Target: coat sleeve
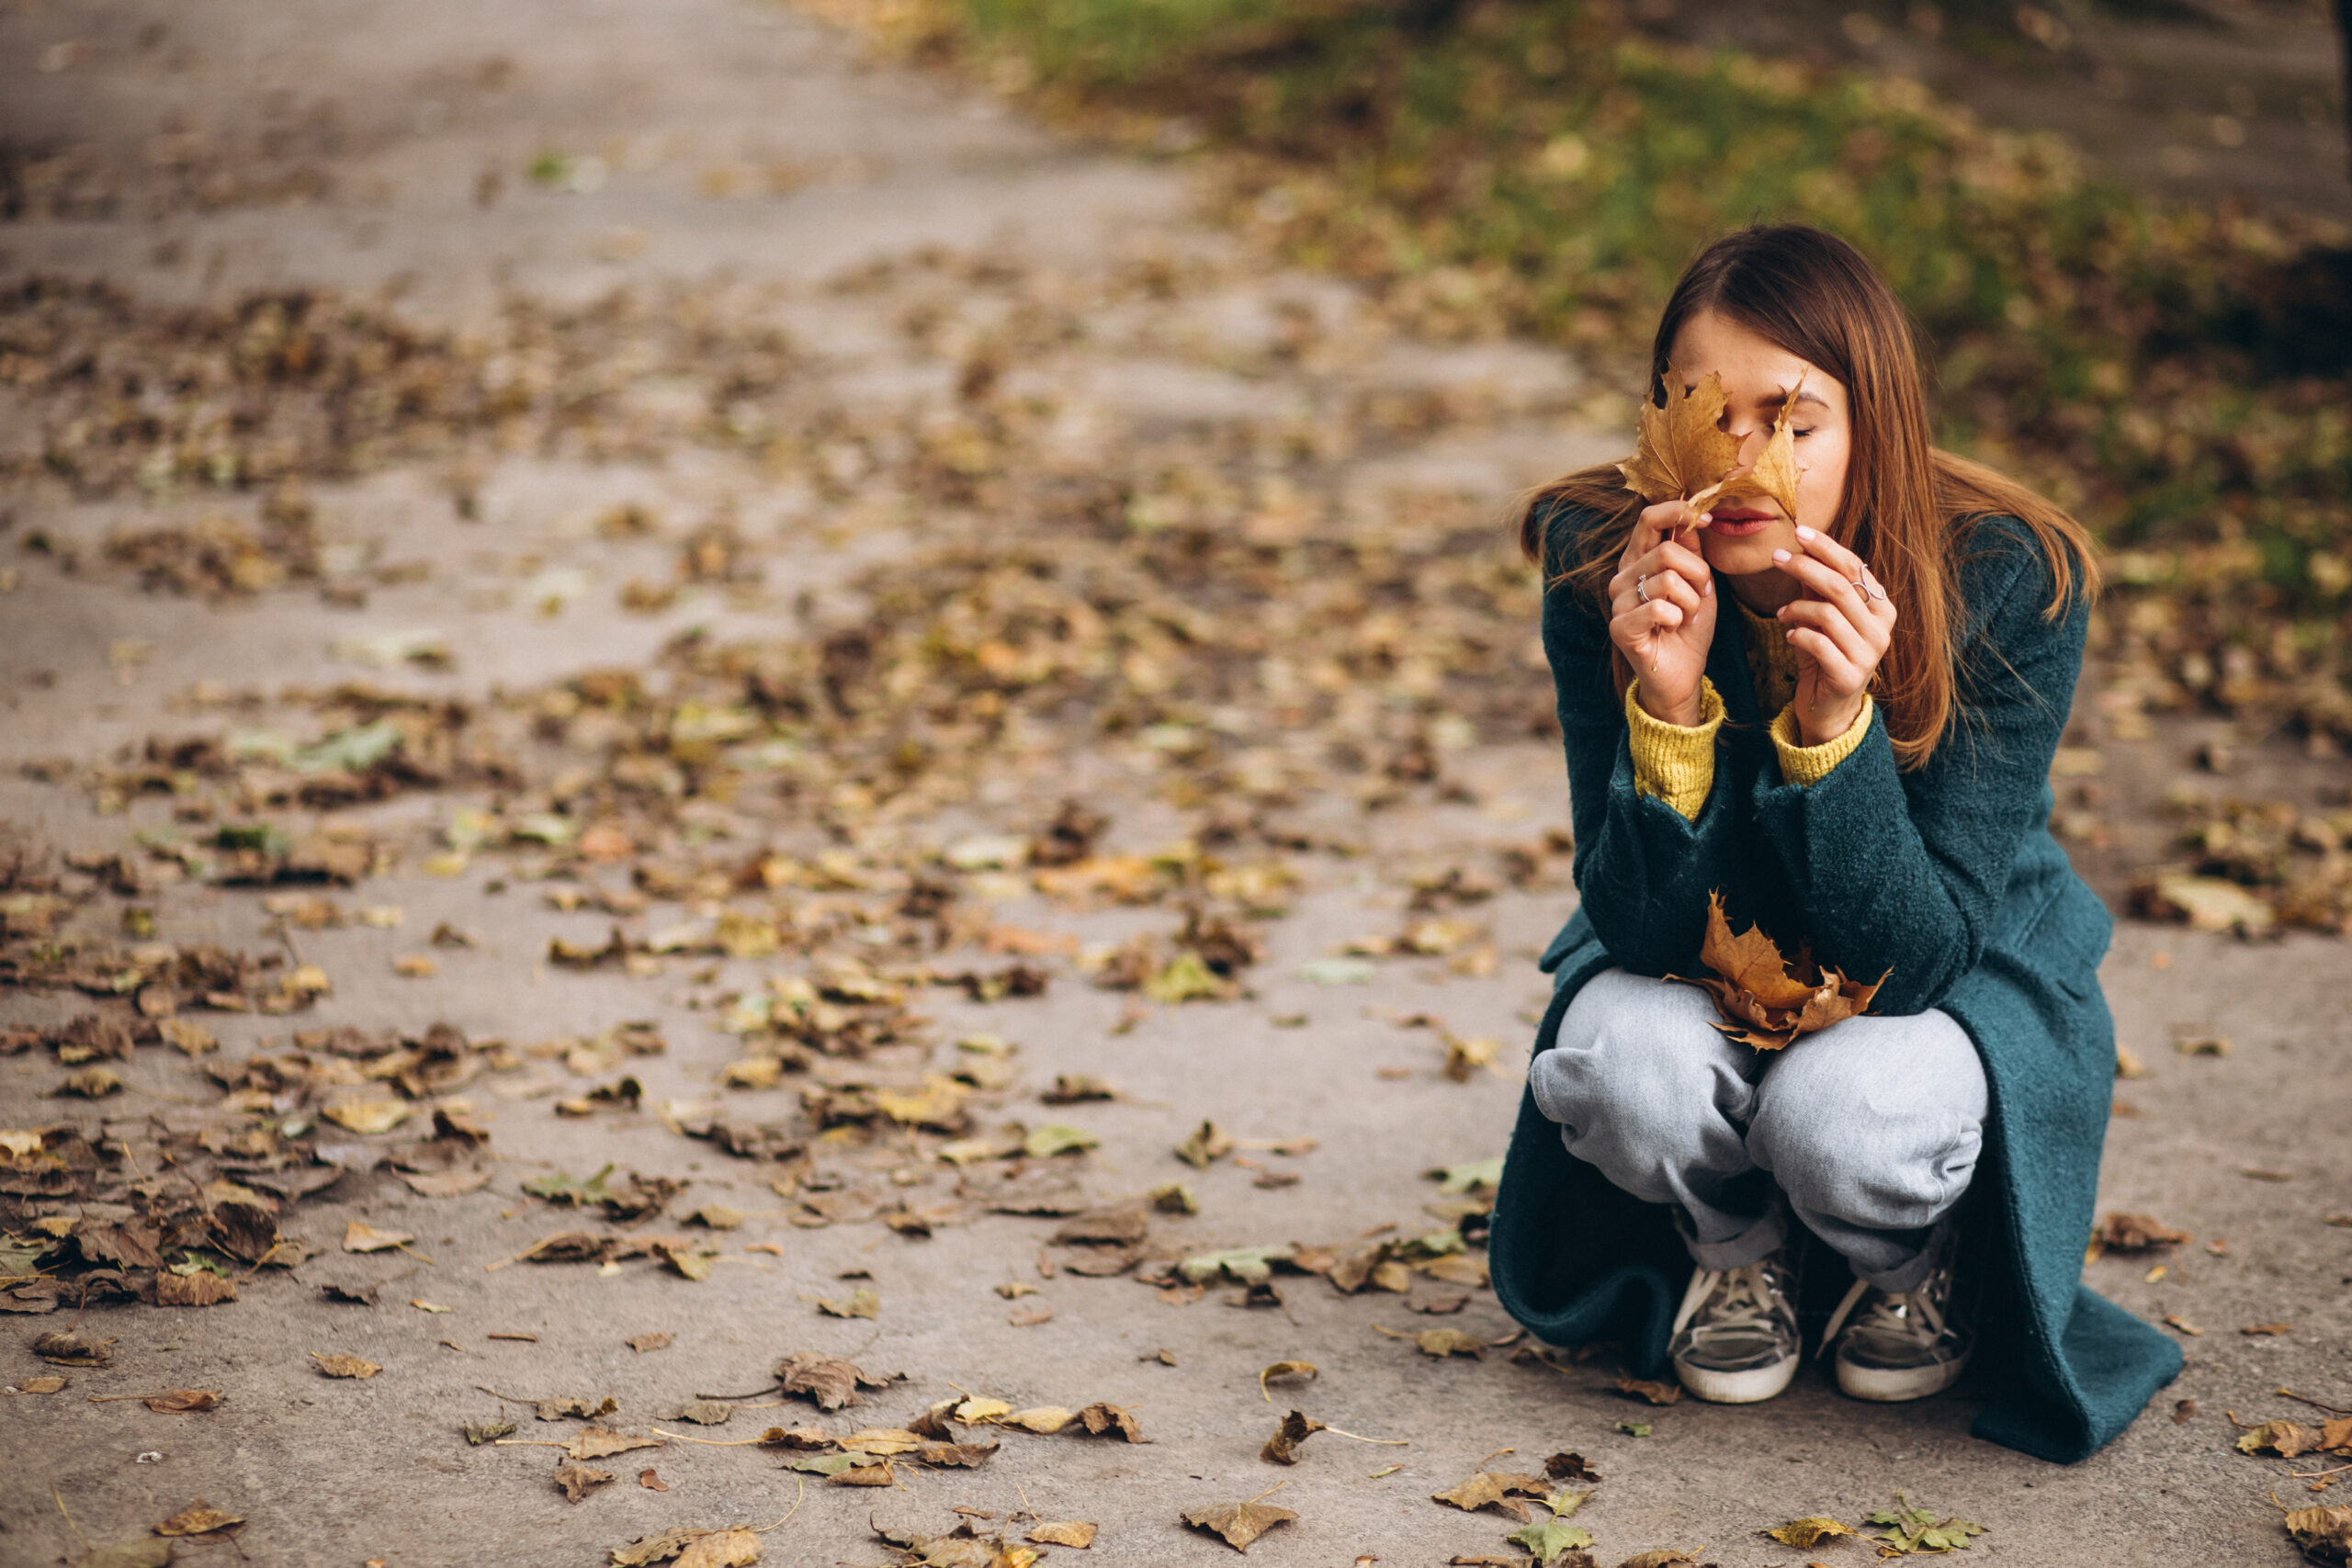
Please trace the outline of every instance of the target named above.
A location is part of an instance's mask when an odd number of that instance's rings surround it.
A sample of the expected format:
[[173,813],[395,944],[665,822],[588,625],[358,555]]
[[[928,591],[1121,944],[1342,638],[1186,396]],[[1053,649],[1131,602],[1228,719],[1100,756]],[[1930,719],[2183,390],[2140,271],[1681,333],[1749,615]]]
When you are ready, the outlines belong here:
[[1710,889],[1725,884],[1732,817],[1719,779],[1693,819],[1687,819],[1663,798],[1639,790],[1623,702],[1614,685],[1606,625],[1597,607],[1566,586],[1555,586],[1544,595],[1543,639],[1554,677],[1569,781],[1571,815],[1577,844],[1572,866],[1583,910],[1615,963],[1650,976],[1696,972]]
[[1808,788],[1759,777],[1755,814],[1797,897],[1818,956],[1860,980],[1887,976],[1876,1005],[1887,1014],[1912,1014],[1936,1008],[1981,959],[2019,848],[2048,815],[2048,772],[2069,715],[2088,626],[2088,604],[2076,593],[2054,620],[2045,615],[2056,585],[2040,544],[2019,523],[1999,517],[1980,523],[1966,542],[1964,649],[1953,726],[1925,768],[1901,773],[1883,723],[1875,723],[1845,761]]

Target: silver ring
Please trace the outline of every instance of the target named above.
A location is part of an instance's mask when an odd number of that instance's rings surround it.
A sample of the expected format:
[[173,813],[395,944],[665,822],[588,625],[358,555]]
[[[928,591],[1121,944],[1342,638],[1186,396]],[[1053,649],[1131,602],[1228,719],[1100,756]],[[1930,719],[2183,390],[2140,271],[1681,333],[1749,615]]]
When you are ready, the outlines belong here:
[[1650,599],[1645,587],[1646,574],[1639,574],[1637,578],[1635,587],[1637,602],[1646,604]]

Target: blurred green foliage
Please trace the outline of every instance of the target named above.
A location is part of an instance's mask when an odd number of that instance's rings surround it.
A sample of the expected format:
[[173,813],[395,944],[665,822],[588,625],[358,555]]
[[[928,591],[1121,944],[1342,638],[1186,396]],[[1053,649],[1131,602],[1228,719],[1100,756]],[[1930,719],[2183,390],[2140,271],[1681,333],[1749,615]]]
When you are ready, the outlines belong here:
[[2319,225],[2157,204],[2089,175],[2057,139],[1991,131],[1909,80],[1822,73],[1790,62],[1669,47],[1634,33],[1603,0],[890,0],[899,42],[954,55],[1045,109],[1142,146],[1208,148],[1232,217],[1301,261],[1363,280],[1416,329],[1442,335],[1518,331],[1565,344],[1632,390],[1657,309],[1682,265],[1712,237],[1754,220],[1811,221],[1850,238],[1882,267],[1918,319],[1939,370],[1945,441],[2008,468],[2071,506],[2113,547],[2122,606],[2103,630],[2154,704],[2263,710],[2349,736],[2352,585],[2352,253]]

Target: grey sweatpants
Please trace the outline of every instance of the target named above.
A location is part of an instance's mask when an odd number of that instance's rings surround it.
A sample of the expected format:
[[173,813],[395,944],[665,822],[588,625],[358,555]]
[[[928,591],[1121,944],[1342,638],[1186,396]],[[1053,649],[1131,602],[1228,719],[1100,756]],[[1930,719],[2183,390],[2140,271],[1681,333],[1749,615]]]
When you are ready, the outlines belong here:
[[1928,1270],[1930,1232],[1968,1189],[1981,1148],[1989,1095],[1982,1065],[1967,1033],[1945,1012],[1847,1020],[1770,1054],[1732,1043],[1711,1025],[1721,1015],[1700,987],[1609,969],[1589,980],[1568,1007],[1555,1046],[1535,1057],[1529,1076],[1538,1107],[1559,1126],[1566,1151],[1639,1200],[1671,1205],[1693,1258],[1705,1269],[1733,1269],[1764,1258],[1786,1240],[1788,1212],[1849,1260],[1858,1277],[1890,1292],[1915,1288]]

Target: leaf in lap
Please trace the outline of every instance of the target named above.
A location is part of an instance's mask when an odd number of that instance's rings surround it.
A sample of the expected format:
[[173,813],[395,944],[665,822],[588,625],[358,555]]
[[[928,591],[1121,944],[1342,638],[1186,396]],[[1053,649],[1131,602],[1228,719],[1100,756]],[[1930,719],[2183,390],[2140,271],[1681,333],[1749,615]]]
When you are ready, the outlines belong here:
[[1710,894],[1708,925],[1701,956],[1715,977],[1666,976],[1707,989],[1726,1021],[1715,1026],[1730,1038],[1759,1050],[1782,1050],[1801,1035],[1865,1013],[1886,976],[1869,984],[1857,982],[1834,966],[1824,969],[1815,964],[1807,949],[1801,947],[1793,972],[1772,939],[1758,925],[1734,935],[1718,893]]

